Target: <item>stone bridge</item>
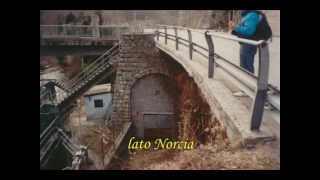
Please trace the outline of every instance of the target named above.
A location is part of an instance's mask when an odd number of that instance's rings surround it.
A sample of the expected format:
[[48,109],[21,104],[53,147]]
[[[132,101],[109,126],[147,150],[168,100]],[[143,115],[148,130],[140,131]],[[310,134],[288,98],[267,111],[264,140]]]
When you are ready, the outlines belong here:
[[[255,42],[250,42],[224,33],[212,32],[200,30],[192,30],[181,27],[160,26],[158,30],[160,32],[156,38],[156,46],[162,51],[169,55],[183,66],[188,73],[195,81],[210,106],[212,112],[223,124],[226,128],[230,140],[235,143],[239,140],[244,144],[273,139],[276,137],[280,138],[280,93],[279,54],[277,54],[279,45],[275,43],[263,48],[259,47],[259,52],[255,59],[256,74],[252,74],[248,73],[239,67],[239,42],[250,43],[255,44]],[[248,97],[236,97],[232,94],[241,90],[247,93]],[[263,88],[269,92],[261,96],[259,94]],[[272,106],[270,109],[263,107],[264,102]],[[262,122],[262,126],[253,124],[256,122]]]
[[[190,54],[190,43],[183,44],[183,39],[189,40],[182,35],[178,39],[182,42],[177,45],[176,38],[169,38],[169,31],[165,33],[163,29],[158,35],[150,34],[124,35],[120,43],[120,54],[121,60],[118,66],[114,94],[114,111],[113,118],[117,118],[123,120],[132,121],[135,117],[130,106],[132,103],[132,87],[136,81],[146,76],[153,74],[162,74],[171,78],[174,72],[170,72],[170,65],[166,64],[160,54],[164,53],[168,55],[182,66],[194,80],[200,90],[202,95],[209,105],[212,113],[226,128],[230,140],[235,143],[241,142],[245,144],[248,143],[254,143],[260,140],[270,140],[280,136],[280,91],[272,85],[265,86],[265,91],[274,91],[268,95],[259,96],[258,78],[254,75],[250,75],[239,68],[228,64],[225,59],[215,58],[216,65],[212,65],[214,69],[212,73],[213,77],[209,77],[209,67],[208,52],[208,46],[201,39],[206,41],[204,32],[197,32],[193,31],[191,36],[198,38],[191,41],[203,46],[198,48],[193,45],[193,49]],[[215,43],[215,53],[223,54],[219,48],[226,48],[218,44],[219,40],[223,42],[224,38],[222,37]],[[249,97],[234,97],[233,93],[241,90],[247,93]],[[188,31],[181,30],[177,32],[188,36]],[[265,108],[264,103],[269,101],[271,108]],[[255,120],[259,124],[255,127],[252,127]],[[232,55],[239,53],[238,49],[232,47],[236,51]],[[275,83],[280,79],[272,79]],[[175,35],[173,28],[171,35]],[[142,101],[139,103],[148,103]],[[259,126],[262,121],[262,127]],[[265,96],[267,99],[262,98]]]
[[[186,122],[173,123],[173,119],[179,119],[179,113],[183,108],[177,109],[176,106],[179,101],[176,97],[181,98],[181,90],[185,84],[178,83],[180,74],[184,72],[194,81],[201,96],[208,105],[210,113],[210,119],[216,119],[225,129],[231,144],[241,144],[245,146],[251,146],[257,143],[273,140],[280,140],[280,56],[279,52],[280,40],[276,40],[270,43],[242,39],[223,33],[172,26],[160,25],[155,28],[145,29],[139,33],[122,33],[119,37],[119,51],[116,59],[112,64],[116,68],[115,81],[113,85],[113,111],[110,118],[113,123],[124,125],[125,131],[120,131],[119,138],[115,138],[115,145],[105,158],[105,164],[108,164],[132,124],[134,134],[142,138],[154,133],[148,130],[160,128],[162,135],[171,136],[181,136]],[[251,44],[257,46],[259,50],[255,62],[256,74],[251,74],[239,67],[239,42]],[[75,89],[69,92],[85,91],[86,84],[92,85],[90,78],[82,81],[76,80],[80,85],[74,85]],[[103,76],[109,69],[97,69],[89,72]],[[247,96],[243,97],[234,96],[233,92],[243,91]],[[67,35],[63,41],[69,41]]]

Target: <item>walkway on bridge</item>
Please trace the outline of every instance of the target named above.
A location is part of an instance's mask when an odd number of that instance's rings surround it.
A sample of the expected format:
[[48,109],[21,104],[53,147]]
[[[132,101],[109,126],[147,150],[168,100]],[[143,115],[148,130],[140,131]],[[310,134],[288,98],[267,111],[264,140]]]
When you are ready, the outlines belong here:
[[[239,139],[239,137],[244,141],[270,140],[276,137],[280,138],[280,88],[280,70],[279,61],[280,55],[277,48],[279,45],[277,41],[270,46],[268,61],[270,57],[269,79],[268,84],[269,94],[267,100],[271,107],[263,109],[262,125],[259,131],[252,131],[251,127],[253,119],[254,108],[258,87],[259,73],[265,67],[258,67],[260,58],[256,55],[255,62],[256,70],[255,75],[251,75],[238,67],[239,61],[239,43],[240,39],[224,33],[218,33],[214,32],[209,36],[212,40],[214,45],[215,61],[212,71],[213,78],[208,77],[209,58],[208,45],[204,30],[191,30],[183,27],[169,26],[159,26],[158,33],[155,38],[158,48],[169,55],[181,64],[195,80],[209,104],[213,113],[218,119],[223,121],[232,139]],[[232,94],[241,90],[246,93],[249,97],[236,97]],[[264,64],[260,62],[261,66],[269,66],[269,64]]]

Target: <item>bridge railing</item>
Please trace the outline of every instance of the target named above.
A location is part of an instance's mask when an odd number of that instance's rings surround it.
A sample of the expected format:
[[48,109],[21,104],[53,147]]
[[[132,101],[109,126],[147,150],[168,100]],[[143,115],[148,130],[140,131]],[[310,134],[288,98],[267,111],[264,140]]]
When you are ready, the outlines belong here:
[[[71,106],[57,114],[53,120],[48,124],[42,132],[40,132],[40,164],[41,166],[45,164],[48,157],[48,155],[51,151],[54,145],[56,145],[59,140],[61,143],[66,149],[70,154],[75,155],[77,150],[79,150],[79,147],[71,141],[69,137],[60,128],[63,124],[63,123],[67,117],[68,118],[70,112],[69,111],[72,106]],[[42,120],[44,119],[40,119],[40,121]]]
[[[53,82],[49,81],[46,81],[46,82],[42,84],[44,85],[40,85],[40,108],[45,104],[50,103],[52,104],[54,102],[55,98],[55,93],[56,95],[54,88]],[[40,80],[40,83],[44,81]]]
[[72,89],[79,83],[86,79],[90,74],[95,73],[97,69],[98,69],[106,63],[108,63],[109,59],[111,58],[118,53],[119,44],[116,44],[115,45],[103,54],[100,56],[90,64],[83,69],[77,75],[67,82],[69,85],[70,89]]
[[116,40],[120,38],[120,33],[124,33],[129,31],[129,27],[125,25],[121,26],[122,25],[77,25],[65,24],[63,25],[40,25],[40,36],[42,39],[55,38],[95,38],[114,39]]
[[[179,46],[182,45],[188,48],[189,54],[189,59],[193,60],[193,53],[197,53],[202,56],[208,59],[208,78],[213,78],[214,76],[215,68],[219,68],[236,80],[242,90],[246,92],[253,100],[253,103],[251,111],[251,130],[259,130],[262,120],[264,108],[266,102],[270,103],[275,110],[280,112],[280,90],[269,84],[268,85],[269,66],[270,60],[268,43],[264,41],[254,41],[212,31],[197,30],[179,26],[157,25],[155,31],[156,35],[156,39],[158,42],[160,37],[163,37],[165,45],[167,45],[169,40],[174,41],[176,50],[179,50]],[[258,75],[256,76],[237,65],[231,62],[217,53],[216,52],[214,41],[217,38],[221,38],[230,41],[256,46],[258,50],[259,66]],[[205,38],[207,47],[199,43],[193,39],[192,32],[200,33]],[[181,31],[185,31],[187,34],[187,39],[180,35]],[[170,28],[171,33],[167,33]]]
[[[107,68],[111,67],[111,59],[117,55],[119,51],[119,45],[117,42],[113,47],[107,50],[107,51],[85,67],[78,73],[72,78],[61,81],[54,79],[44,79],[40,80],[40,83],[45,81],[47,85],[42,85],[40,88],[40,109],[43,105],[48,103],[58,105],[60,104],[70,96],[80,89],[89,82],[100,73]],[[60,87],[55,92],[55,86]]]

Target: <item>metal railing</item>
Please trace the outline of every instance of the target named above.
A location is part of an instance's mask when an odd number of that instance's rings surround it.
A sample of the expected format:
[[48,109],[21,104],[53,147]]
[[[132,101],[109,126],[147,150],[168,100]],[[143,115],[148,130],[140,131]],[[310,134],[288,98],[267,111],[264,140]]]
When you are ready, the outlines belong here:
[[[68,93],[64,94],[64,98],[66,98],[74,93],[86,84],[90,82],[94,77],[103,72],[106,68],[111,66],[109,60],[115,56],[118,52],[118,44],[115,45],[115,46],[110,49],[105,53],[99,57],[85,68],[66,84],[70,84],[70,86],[67,90]],[[47,84],[40,87],[40,108],[44,103],[41,102],[48,98],[46,97],[51,97],[52,95],[51,90],[50,92],[51,87],[57,84],[55,80],[47,80],[48,82]],[[50,88],[46,88],[48,83],[50,84]],[[63,114],[62,111],[65,111],[62,108],[60,114]],[[60,103],[62,102],[58,102],[58,104]]]
[[72,89],[80,82],[84,80],[87,77],[94,72],[96,72],[97,69],[100,68],[106,63],[115,55],[119,52],[119,45],[117,44],[115,44],[112,48],[108,50],[103,54],[100,56],[90,64],[87,66],[79,73],[66,83],[69,84],[69,88]]
[[[58,93],[56,92],[55,96],[55,100],[50,99],[52,103],[58,105],[60,104],[70,96],[74,94],[75,93],[101,73],[105,71],[108,67],[112,67],[111,66],[110,60],[116,56],[119,52],[119,45],[115,44],[112,48],[108,50],[103,54],[83,69],[71,79],[69,80],[62,81],[52,80],[47,80],[50,84],[58,87],[62,89],[63,87],[64,92],[62,93]],[[45,89],[40,90],[40,108],[42,104],[48,102],[43,100],[49,99],[46,97],[52,97],[52,94],[49,88]]]
[[[268,83],[269,67],[270,60],[268,43],[264,41],[255,41],[236,37],[231,35],[223,34],[212,31],[202,31],[179,26],[157,25],[155,30],[156,36],[156,41],[159,41],[160,36],[164,38],[165,45],[167,45],[169,40],[174,41],[176,50],[179,50],[179,45],[182,45],[188,48],[189,52],[189,59],[193,60],[193,53],[197,53],[202,56],[208,59],[208,78],[213,78],[214,76],[215,68],[220,68],[239,82],[240,88],[246,92],[253,99],[253,103],[251,113],[251,130],[259,130],[262,120],[264,108],[266,102],[270,103],[274,109],[280,112],[280,91]],[[257,46],[258,50],[259,66],[258,77],[224,58],[215,52],[213,37],[216,38],[222,38],[231,41],[239,42],[252,45]],[[192,38],[192,32],[195,32],[203,34],[208,47],[204,47],[204,46],[195,42]],[[188,35],[188,40],[178,35],[178,30],[182,30],[186,31]],[[173,29],[174,33],[172,34],[168,33],[168,29]],[[164,32],[159,32],[161,28]],[[268,94],[268,91],[273,93]],[[203,53],[204,50],[207,53]]]
[[[40,87],[40,103],[41,105],[41,100],[48,96],[52,97],[51,96],[52,94],[50,90],[53,86],[57,86],[66,89],[66,93],[62,99],[62,101],[56,103],[60,106],[61,103],[69,97],[72,96],[90,82],[97,76],[103,72],[112,65],[110,61],[113,58],[118,55],[119,49],[119,45],[115,44],[112,48],[108,50],[103,54],[82,70],[76,76],[70,80],[61,82],[53,79],[40,80],[47,84]],[[65,134],[60,131],[58,127],[62,125],[59,123],[64,121],[67,115],[69,105],[65,108],[60,108],[59,106],[60,111],[58,116],[53,120],[49,124],[40,134],[40,164],[44,164],[48,156],[47,155],[51,150],[51,149],[57,145],[58,141],[62,143],[70,153],[75,151],[73,146]],[[86,162],[87,156],[84,156],[85,152],[82,148],[80,151],[75,154],[72,165],[71,169],[79,169],[82,163]],[[119,130],[115,127],[113,130],[115,132]]]
[[[41,85],[40,88],[40,109],[46,104],[56,105],[59,104],[60,100],[64,98],[69,91],[67,87],[61,82],[55,79],[40,79],[40,83],[43,82],[45,82],[45,84]],[[58,89],[55,88],[58,87]]]
[[63,81],[64,80],[50,79],[40,79],[40,83],[44,84],[39,87],[42,87],[46,85],[46,84],[51,83],[55,85],[53,86],[56,86],[65,91],[68,92],[68,89]]
[[44,146],[49,138],[56,132],[56,128],[66,119],[68,115],[67,111],[63,111],[65,112],[60,112],[50,123],[42,132],[40,135],[40,149]]
[[61,118],[65,118],[65,114],[63,114],[58,116],[46,127],[46,128],[40,135],[40,164],[42,164],[45,160],[47,156],[47,155],[53,146],[56,141],[58,140],[57,133],[57,127],[59,122],[61,122]]
[[[44,84],[40,86],[40,108],[45,104],[49,104],[47,103],[53,104],[56,97],[55,94],[54,86],[54,82],[49,81]],[[41,80],[40,81],[41,83]]]
[[40,25],[40,36],[42,39],[45,38],[91,38],[108,39],[112,39],[117,40],[120,38],[120,34],[124,33],[129,31],[129,27],[125,25],[121,26],[121,25],[112,26],[108,25],[76,25],[67,24],[63,25]]
[[75,145],[70,139],[63,131],[61,128],[59,128],[67,117],[69,113],[69,109],[64,109],[66,110],[62,112],[53,119],[45,129],[41,132],[40,137],[40,164],[43,166],[48,158],[48,155],[52,149],[54,145],[57,145],[60,141],[62,146],[63,145],[69,153],[75,157],[76,156],[76,152],[80,149],[81,146]]
[[[61,102],[66,100],[68,97],[72,96],[77,92],[80,90],[98,76],[107,69],[109,69],[108,74],[106,74],[106,76],[110,75],[113,71],[111,64],[107,61],[111,58],[115,58],[114,57],[110,57],[106,59],[105,60],[95,64],[95,66],[88,70],[82,75],[73,82],[70,88],[70,93],[65,96],[59,104],[61,104]],[[112,56],[115,56],[115,54],[112,54]],[[98,81],[100,81],[99,79]]]

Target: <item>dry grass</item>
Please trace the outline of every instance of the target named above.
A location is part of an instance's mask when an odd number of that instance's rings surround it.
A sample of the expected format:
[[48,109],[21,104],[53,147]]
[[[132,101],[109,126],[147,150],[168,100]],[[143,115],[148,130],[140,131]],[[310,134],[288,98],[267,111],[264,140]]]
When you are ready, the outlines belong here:
[[[169,170],[173,169],[178,170],[228,170],[232,169],[236,170],[247,169],[280,169],[280,163],[278,159],[273,159],[264,151],[262,147],[253,150],[243,149],[232,150],[228,148],[224,148],[221,150],[216,146],[208,145],[191,151],[187,151],[181,152],[176,155],[168,160],[163,160],[160,162],[155,162],[149,165],[143,167],[136,167],[139,168],[149,170]],[[140,158],[139,161],[143,161]]]
[[[112,143],[111,136],[112,138],[111,131],[107,128],[105,128],[103,129],[98,126],[92,126],[88,127],[84,127],[82,128],[80,140],[81,144],[87,145],[89,149],[90,149],[95,153],[100,156],[101,155],[108,151],[112,144],[110,143]],[[106,138],[105,139],[105,143],[103,143],[103,148],[101,138],[102,133],[104,133]]]
[[273,152],[269,144],[255,146],[257,147],[253,149],[232,148],[228,145],[220,146],[210,144],[208,145],[201,145],[195,149],[188,151],[156,150],[138,151],[130,154],[129,159],[120,159],[116,162],[118,169],[125,170],[263,170],[280,169],[280,157],[276,155],[272,156]]

